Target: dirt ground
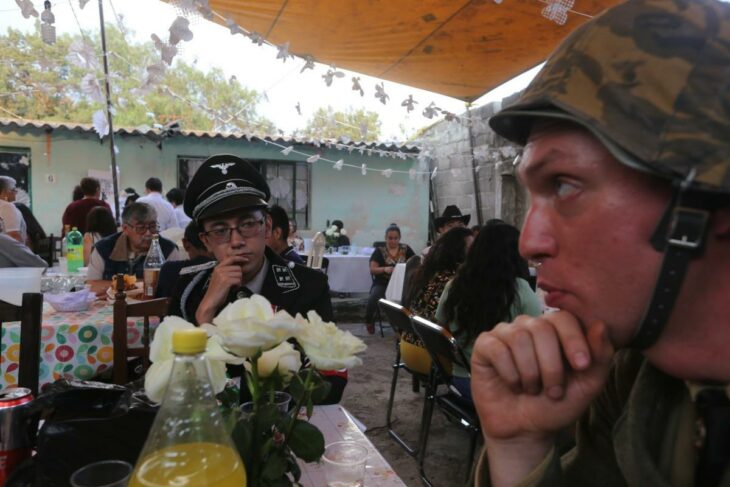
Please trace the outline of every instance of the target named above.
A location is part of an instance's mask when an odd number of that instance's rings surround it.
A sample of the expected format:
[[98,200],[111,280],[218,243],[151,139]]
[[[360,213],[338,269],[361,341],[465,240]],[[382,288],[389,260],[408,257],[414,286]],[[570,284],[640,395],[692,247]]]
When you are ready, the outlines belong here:
[[[416,460],[390,437],[386,425],[386,411],[392,376],[392,366],[395,356],[395,339],[391,329],[386,326],[384,339],[378,334],[368,335],[363,323],[345,323],[340,318],[337,325],[363,339],[369,347],[362,355],[364,365],[351,370],[348,384],[341,403],[368,427],[366,434],[407,486],[414,487],[423,485],[419,475]],[[466,478],[466,458],[469,448],[469,438],[467,432],[447,421],[444,415],[435,408],[426,455],[425,470],[433,485],[437,487],[464,486]],[[394,429],[411,444],[415,444],[419,432],[423,399],[423,387],[418,394],[412,391],[410,374],[400,370],[394,405]]]

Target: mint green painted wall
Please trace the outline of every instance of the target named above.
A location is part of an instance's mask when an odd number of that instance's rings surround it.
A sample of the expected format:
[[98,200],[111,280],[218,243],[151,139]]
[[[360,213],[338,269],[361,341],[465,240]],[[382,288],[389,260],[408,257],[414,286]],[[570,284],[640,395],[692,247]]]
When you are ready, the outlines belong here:
[[[385,228],[392,222],[398,223],[402,230],[404,242],[409,244],[417,251],[425,246],[427,234],[428,182],[411,180],[407,174],[395,173],[388,179],[379,172],[370,172],[364,177],[358,169],[346,167],[337,172],[328,162],[312,163],[310,229],[299,231],[302,236],[311,236],[315,231],[324,229],[326,220],[342,219],[353,244],[367,247],[375,240],[382,240]],[[100,144],[96,134],[57,129],[47,135],[43,130],[30,127],[18,129],[0,127],[0,146],[31,149],[31,192],[33,212],[47,232],[57,234],[61,232],[61,214],[71,200],[72,189],[89,170],[110,171],[109,143]],[[254,159],[284,160],[289,161],[303,160],[303,156],[292,154],[284,156],[278,147],[258,141],[228,140],[217,138],[175,137],[163,140],[161,151],[155,142],[143,136],[123,135],[115,138],[118,149],[119,189],[131,186],[142,195],[145,179],[155,175],[162,180],[164,191],[177,184],[177,156],[206,156],[218,153],[229,153]],[[415,161],[385,158],[311,146],[297,146],[296,150],[313,154],[321,152],[322,157],[333,160],[344,159],[346,163],[378,169],[410,170]],[[56,178],[52,184],[46,179],[49,173]]]

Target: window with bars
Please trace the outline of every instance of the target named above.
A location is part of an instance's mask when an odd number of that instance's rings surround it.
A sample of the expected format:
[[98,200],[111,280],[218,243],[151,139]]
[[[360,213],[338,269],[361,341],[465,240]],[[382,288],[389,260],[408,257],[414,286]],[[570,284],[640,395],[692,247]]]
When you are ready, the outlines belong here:
[[[256,160],[246,159],[264,175],[271,190],[270,204],[277,204],[286,210],[290,218],[296,221],[298,229],[309,229],[310,223],[310,196],[311,174],[309,164],[305,162],[271,161],[267,160]],[[178,156],[178,186],[182,189],[186,189],[189,182],[207,156]]]

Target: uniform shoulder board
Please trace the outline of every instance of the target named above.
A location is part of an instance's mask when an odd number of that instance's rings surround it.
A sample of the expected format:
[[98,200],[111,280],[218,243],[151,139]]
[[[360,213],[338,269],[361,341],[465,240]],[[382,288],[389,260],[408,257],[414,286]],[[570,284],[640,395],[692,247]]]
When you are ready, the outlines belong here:
[[274,274],[275,280],[277,286],[287,291],[292,291],[298,289],[300,286],[298,281],[289,266],[276,265],[272,265],[271,268]]
[[179,275],[186,275],[195,273],[215,267],[219,263],[215,260],[201,264],[190,266],[185,267],[180,270]]

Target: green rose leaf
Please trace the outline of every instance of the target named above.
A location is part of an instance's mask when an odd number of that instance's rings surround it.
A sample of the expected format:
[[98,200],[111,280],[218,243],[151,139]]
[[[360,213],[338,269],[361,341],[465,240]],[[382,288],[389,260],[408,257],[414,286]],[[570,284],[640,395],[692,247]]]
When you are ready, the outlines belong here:
[[296,484],[298,484],[301,477],[301,469],[299,465],[295,456],[291,454],[291,450],[289,450],[290,454],[287,457],[288,470],[292,475]]
[[297,419],[294,424],[292,431],[288,440],[288,444],[296,456],[307,462],[313,462],[319,460],[324,451],[324,438],[321,432],[309,422]]
[[232,434],[232,439],[247,469],[247,474],[250,478],[251,474],[250,468],[253,464],[253,455],[254,451],[253,444],[253,431],[252,424],[246,420],[242,420],[237,423]]
[[332,386],[329,382],[322,380],[320,384],[313,390],[311,399],[314,404],[319,404],[323,402],[328,396]]
[[289,388],[289,392],[293,399],[295,403],[302,402],[306,392],[304,385],[304,381],[306,380],[306,371],[302,370],[298,374],[294,375],[290,383]]
[[[264,466],[261,474],[263,479],[274,481],[280,479],[285,475],[287,464],[285,454],[280,448],[271,452]],[[269,482],[267,483],[270,485],[276,485]]]

